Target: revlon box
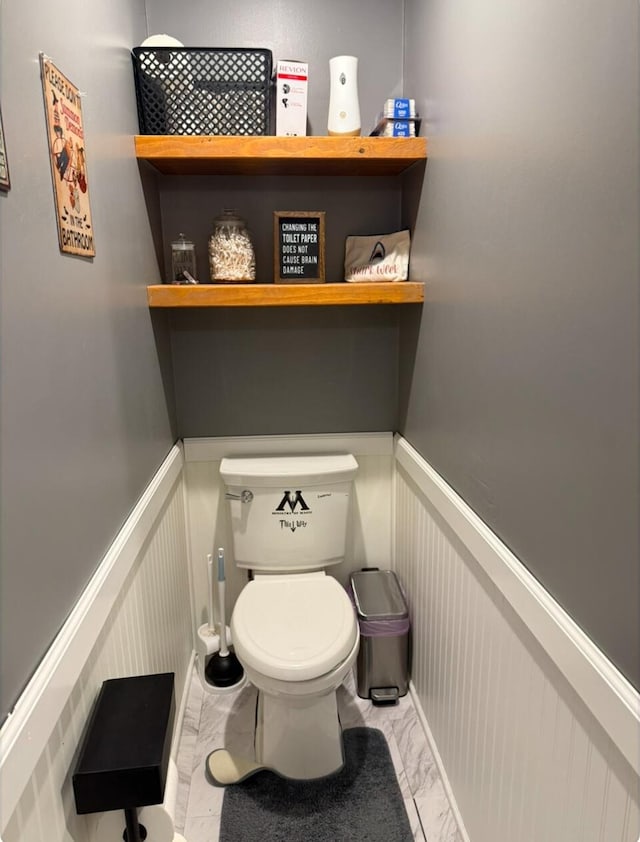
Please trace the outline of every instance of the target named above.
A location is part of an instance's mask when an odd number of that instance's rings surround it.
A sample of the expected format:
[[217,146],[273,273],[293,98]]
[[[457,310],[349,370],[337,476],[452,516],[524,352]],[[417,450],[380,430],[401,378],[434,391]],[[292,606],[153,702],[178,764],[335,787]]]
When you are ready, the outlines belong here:
[[307,109],[308,63],[290,60],[279,60],[276,66],[276,136],[306,136]]

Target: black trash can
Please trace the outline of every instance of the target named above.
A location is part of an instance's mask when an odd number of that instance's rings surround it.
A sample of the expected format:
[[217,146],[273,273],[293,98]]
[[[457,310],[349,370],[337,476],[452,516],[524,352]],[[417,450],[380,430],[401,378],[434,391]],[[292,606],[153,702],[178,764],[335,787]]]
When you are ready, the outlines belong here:
[[357,678],[356,682],[358,697],[370,699],[374,705],[396,704],[399,697],[406,695],[408,689],[410,649],[409,644],[410,622],[406,602],[395,573],[388,570],[365,569],[351,574],[351,588],[358,618],[361,639],[357,662]]

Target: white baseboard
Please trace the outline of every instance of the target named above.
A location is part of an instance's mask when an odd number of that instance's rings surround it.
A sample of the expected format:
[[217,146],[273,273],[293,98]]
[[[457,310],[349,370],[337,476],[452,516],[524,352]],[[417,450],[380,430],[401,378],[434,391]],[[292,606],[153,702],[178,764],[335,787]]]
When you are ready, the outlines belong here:
[[411,680],[409,683],[409,690],[416,712],[437,767],[443,787],[456,822],[460,837],[460,842],[471,842],[465,827],[463,818],[458,805],[435,739],[427,720],[414,684]]
[[180,740],[183,729],[184,722],[193,672],[195,668],[196,652],[195,649],[191,655],[186,671],[180,697],[180,702],[174,719],[173,734],[170,752],[170,760],[172,764],[172,772],[171,779],[167,778],[163,805],[165,809],[174,820],[175,818],[178,783],[177,762]]

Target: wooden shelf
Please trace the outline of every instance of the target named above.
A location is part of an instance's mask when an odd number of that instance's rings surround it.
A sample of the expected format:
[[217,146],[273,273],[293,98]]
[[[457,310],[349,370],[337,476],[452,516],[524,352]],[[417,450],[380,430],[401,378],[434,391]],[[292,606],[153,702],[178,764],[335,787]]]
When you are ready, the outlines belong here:
[[221,307],[347,305],[400,304],[416,304],[424,301],[424,284],[420,282],[382,282],[378,283],[273,284],[225,284],[213,285],[203,284],[186,286],[165,284],[147,286],[147,292],[149,308]]
[[137,159],[148,161],[163,174],[264,175],[397,175],[417,163],[427,161],[427,138],[353,137],[343,138],[333,137],[217,136],[139,135],[134,138]]
[[[140,135],[134,138],[137,159],[147,161],[163,174],[174,175],[339,175],[396,176],[413,166],[426,161],[427,143],[425,138],[337,137],[214,136]],[[195,286],[153,285],[147,288],[149,306],[153,308],[352,305],[421,303],[424,299],[424,284],[415,282],[390,283],[262,284],[203,284]]]

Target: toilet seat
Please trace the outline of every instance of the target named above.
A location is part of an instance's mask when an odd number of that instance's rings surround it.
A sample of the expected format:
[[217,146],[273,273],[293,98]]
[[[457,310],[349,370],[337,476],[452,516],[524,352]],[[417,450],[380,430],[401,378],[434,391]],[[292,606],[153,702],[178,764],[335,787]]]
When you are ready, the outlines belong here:
[[337,580],[323,572],[290,575],[260,575],[246,585],[237,599],[231,622],[231,628],[235,651],[241,662],[265,676],[287,682],[301,682],[316,678],[332,670],[351,653],[358,638],[357,623],[353,606],[347,594]]

